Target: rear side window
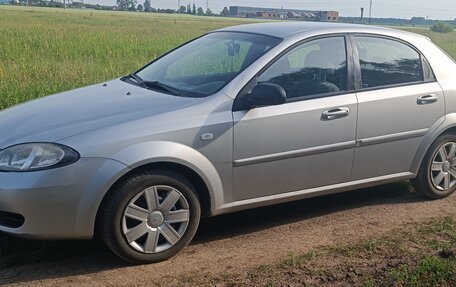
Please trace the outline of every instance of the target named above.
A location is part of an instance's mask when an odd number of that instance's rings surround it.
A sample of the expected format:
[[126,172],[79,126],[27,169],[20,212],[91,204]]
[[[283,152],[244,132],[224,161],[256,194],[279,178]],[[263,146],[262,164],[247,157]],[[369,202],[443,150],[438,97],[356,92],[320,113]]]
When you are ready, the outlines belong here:
[[419,82],[424,81],[423,64],[420,54],[415,50],[409,46],[400,42],[388,39],[371,37],[355,37],[355,39],[359,55],[362,80],[362,88],[371,88]]

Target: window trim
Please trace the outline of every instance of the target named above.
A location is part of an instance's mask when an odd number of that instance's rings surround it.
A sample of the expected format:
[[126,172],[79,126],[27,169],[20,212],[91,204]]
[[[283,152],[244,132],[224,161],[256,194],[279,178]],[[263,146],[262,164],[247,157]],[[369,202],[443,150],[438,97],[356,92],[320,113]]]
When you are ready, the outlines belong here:
[[284,104],[315,99],[343,95],[353,93],[355,92],[356,84],[356,80],[354,76],[355,66],[355,62],[353,58],[353,54],[354,48],[349,33],[330,33],[311,37],[301,40],[289,46],[281,52],[264,66],[261,70],[256,73],[238,93],[234,101],[232,111],[232,112],[246,110],[242,105],[244,96],[247,95],[246,90],[251,89],[256,85],[258,77],[284,56],[297,47],[316,40],[340,37],[344,39],[345,45],[347,65],[346,90],[337,92],[291,98],[287,100]]
[[431,65],[427,59],[424,55],[421,55],[422,65],[423,65],[423,69],[424,71],[424,66],[427,66],[429,69],[429,74],[427,78],[425,74],[425,71],[423,75],[425,76],[425,81],[437,81],[434,71]]
[[[401,39],[391,36],[377,34],[371,33],[350,33],[349,36],[353,51],[354,70],[355,78],[355,93],[363,92],[395,88],[418,85],[437,82],[434,71],[432,67],[427,59],[420,50],[410,43]],[[423,81],[418,81],[395,84],[364,88],[362,86],[362,75],[359,54],[358,48],[356,44],[356,37],[369,37],[371,38],[388,40],[397,42],[407,46],[414,50],[420,57],[422,65],[422,69]],[[426,75],[424,66],[425,64],[430,68],[430,72],[429,78],[426,78]]]

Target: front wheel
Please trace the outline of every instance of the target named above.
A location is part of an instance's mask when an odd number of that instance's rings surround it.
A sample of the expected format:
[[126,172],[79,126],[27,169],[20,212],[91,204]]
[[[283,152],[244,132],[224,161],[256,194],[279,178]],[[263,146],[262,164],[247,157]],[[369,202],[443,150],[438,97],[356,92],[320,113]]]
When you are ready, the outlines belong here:
[[431,199],[437,199],[444,198],[452,194],[456,189],[456,135],[447,134],[439,137],[436,140],[431,146],[425,156],[419,170],[417,177],[411,181],[412,185],[417,192]]
[[200,219],[200,205],[193,186],[184,178],[174,172],[157,171],[148,171],[133,175],[114,187],[103,206],[99,223],[100,232],[103,239],[110,249],[121,258],[133,264],[140,264],[157,262],[165,260],[179,253],[191,240],[196,232]]

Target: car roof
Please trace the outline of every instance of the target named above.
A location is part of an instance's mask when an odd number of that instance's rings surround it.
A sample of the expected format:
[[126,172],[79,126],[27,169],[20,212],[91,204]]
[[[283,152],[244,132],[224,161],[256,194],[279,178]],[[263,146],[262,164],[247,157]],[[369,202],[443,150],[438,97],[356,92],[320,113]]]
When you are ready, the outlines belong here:
[[285,22],[273,22],[261,23],[247,24],[223,28],[216,31],[233,32],[240,32],[261,34],[281,38],[285,38],[292,35],[301,34],[312,32],[314,33],[320,31],[326,33],[369,33],[391,35],[396,35],[397,37],[406,36],[424,37],[414,33],[383,27],[367,25],[342,23],[315,22],[299,21],[287,21]]

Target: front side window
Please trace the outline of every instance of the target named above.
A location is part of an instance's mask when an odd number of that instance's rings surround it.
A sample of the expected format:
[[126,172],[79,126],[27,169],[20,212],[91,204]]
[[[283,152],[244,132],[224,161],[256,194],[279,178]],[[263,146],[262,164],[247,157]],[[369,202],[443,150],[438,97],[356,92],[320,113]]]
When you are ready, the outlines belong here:
[[279,43],[282,39],[261,35],[244,33],[228,32],[218,32],[208,34],[185,45],[171,52],[142,69],[136,74],[144,83],[159,83],[180,92],[178,93],[184,96],[201,96],[213,94],[219,90],[251,64]]
[[355,37],[356,44],[358,51],[360,62],[362,81],[362,88],[370,88],[418,82],[424,81],[422,61],[419,53],[409,46],[397,41],[387,39],[371,37]]
[[289,99],[293,98],[310,97],[339,92],[346,91],[347,77],[347,62],[345,41],[345,37],[329,37],[331,38],[319,39],[307,42],[291,50],[274,63],[262,74],[257,79],[257,84],[266,83],[273,83],[281,86],[286,92]]

